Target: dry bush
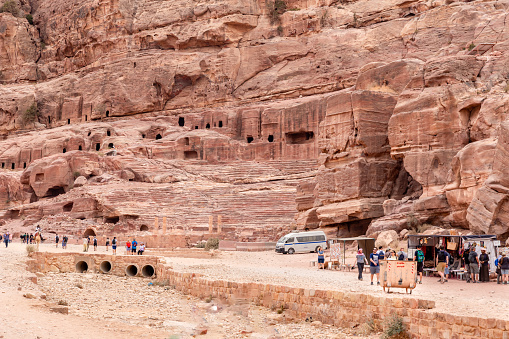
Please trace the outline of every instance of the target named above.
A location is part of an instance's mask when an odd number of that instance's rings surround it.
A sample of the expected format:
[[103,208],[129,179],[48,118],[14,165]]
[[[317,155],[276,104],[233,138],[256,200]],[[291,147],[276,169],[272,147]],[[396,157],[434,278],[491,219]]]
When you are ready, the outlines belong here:
[[26,245],[26,251],[28,256],[33,253],[36,252],[36,246],[32,245]]
[[208,250],[214,249],[218,249],[219,247],[219,239],[217,238],[211,238],[209,239],[208,239],[205,245],[205,250],[210,251]]

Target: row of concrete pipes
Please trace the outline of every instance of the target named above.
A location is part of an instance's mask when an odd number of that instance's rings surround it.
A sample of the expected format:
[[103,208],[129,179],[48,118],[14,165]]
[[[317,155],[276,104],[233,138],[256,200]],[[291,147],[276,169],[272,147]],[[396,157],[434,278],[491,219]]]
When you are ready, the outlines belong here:
[[[155,269],[153,265],[148,264],[143,266],[140,271],[138,265],[134,264],[128,264],[125,269],[125,275],[131,277],[140,276],[150,278],[155,276]],[[111,273],[113,266],[112,262],[105,260],[100,263],[99,268],[99,272],[106,274]],[[88,272],[89,268],[89,264],[85,261],[78,261],[76,264],[76,273],[84,273]]]

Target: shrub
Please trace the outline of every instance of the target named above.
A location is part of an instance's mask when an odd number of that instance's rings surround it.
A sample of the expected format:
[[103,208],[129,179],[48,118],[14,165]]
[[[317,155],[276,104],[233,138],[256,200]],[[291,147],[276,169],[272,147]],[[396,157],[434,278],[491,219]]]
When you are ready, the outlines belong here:
[[285,1],[283,0],[276,0],[272,1],[268,1],[267,4],[268,13],[270,20],[272,24],[279,23],[280,21],[280,15],[281,15],[287,11],[287,5]]
[[36,102],[34,102],[24,113],[22,117],[23,122],[25,123],[29,123],[33,122],[38,119],[39,115],[38,107]]
[[73,173],[74,179],[75,179],[81,176],[81,173],[78,171],[74,171]]
[[64,300],[59,300],[58,303],[58,305],[67,306],[68,306],[68,303]]
[[10,13],[14,16],[16,16],[18,15],[20,10],[17,2],[13,0],[7,0],[0,9],[0,12],[6,12]]
[[31,26],[32,24],[33,26],[33,16],[31,14],[27,14],[25,17]]
[[470,51],[476,47],[477,46],[473,43],[472,43],[468,46],[468,50]]
[[202,241],[200,242],[199,242],[194,246],[197,248],[205,248],[206,242]]
[[33,245],[26,245],[26,249],[27,255],[31,255],[29,254],[36,252],[36,247]]
[[410,338],[407,332],[404,324],[402,318],[397,315],[394,315],[386,320],[386,328],[381,337],[383,339],[405,339]]
[[218,249],[219,247],[219,239],[217,238],[211,238],[209,239],[208,239],[205,245],[205,250],[210,251],[208,250],[214,249]]

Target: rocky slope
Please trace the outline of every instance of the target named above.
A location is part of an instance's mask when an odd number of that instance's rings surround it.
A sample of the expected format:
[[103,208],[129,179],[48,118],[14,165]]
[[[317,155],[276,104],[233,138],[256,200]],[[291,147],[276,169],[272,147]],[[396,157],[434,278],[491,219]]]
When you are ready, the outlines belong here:
[[[104,236],[119,232],[148,232],[146,236],[179,235],[179,245],[215,234],[224,238],[266,240],[292,228],[308,229],[321,227],[331,235],[377,234],[385,230],[399,231],[424,224],[499,235],[503,240],[509,236],[509,184],[506,180],[508,68],[506,17],[509,1],[314,1],[149,1],[111,0],[72,2],[36,1],[15,2],[17,13],[0,12],[0,131],[4,140],[0,143],[1,183],[6,199],[0,202],[9,225],[29,225],[45,221],[52,232],[71,231],[78,235],[87,229]],[[154,221],[168,216],[172,226]],[[24,16],[31,13],[33,25]]]

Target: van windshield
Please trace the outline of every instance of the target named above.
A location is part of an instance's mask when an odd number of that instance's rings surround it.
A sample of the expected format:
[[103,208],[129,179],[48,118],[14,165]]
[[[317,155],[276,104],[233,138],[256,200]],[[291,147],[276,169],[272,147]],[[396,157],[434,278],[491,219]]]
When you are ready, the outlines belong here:
[[280,243],[284,243],[286,238],[285,237],[285,236],[282,237],[276,242]]

